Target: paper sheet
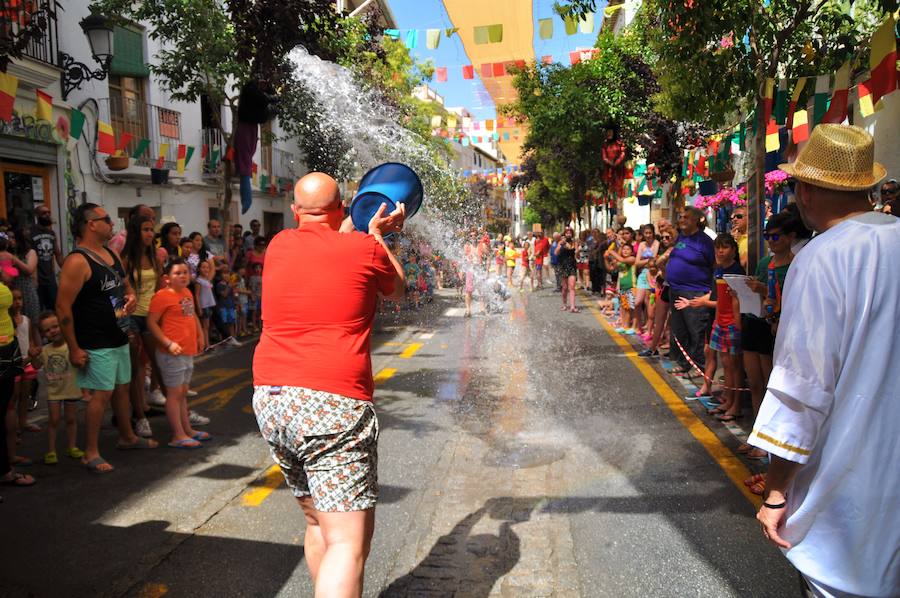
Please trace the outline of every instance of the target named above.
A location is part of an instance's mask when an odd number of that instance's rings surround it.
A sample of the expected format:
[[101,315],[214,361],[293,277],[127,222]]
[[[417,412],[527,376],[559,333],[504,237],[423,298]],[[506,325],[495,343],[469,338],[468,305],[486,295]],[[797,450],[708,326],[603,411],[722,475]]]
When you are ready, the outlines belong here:
[[725,281],[737,296],[740,303],[741,314],[751,314],[762,318],[762,298],[747,285],[747,281],[752,280],[752,277],[741,275],[730,275],[726,274],[723,277]]

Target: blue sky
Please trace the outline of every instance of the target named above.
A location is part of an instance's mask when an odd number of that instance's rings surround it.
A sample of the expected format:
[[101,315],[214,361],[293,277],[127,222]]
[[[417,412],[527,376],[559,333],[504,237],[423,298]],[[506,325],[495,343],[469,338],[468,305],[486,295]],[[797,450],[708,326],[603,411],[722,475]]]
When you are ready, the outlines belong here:
[[[447,38],[443,36],[437,50],[426,49],[424,31],[420,31],[418,48],[411,50],[416,59],[423,62],[430,58],[436,67],[448,66],[448,82],[439,84],[435,77],[429,84],[444,97],[446,106],[464,106],[479,119],[492,119],[496,117],[496,111],[478,77],[468,81],[462,78],[462,66],[471,63],[458,36]],[[577,33],[571,36],[565,34],[563,22],[552,10],[553,0],[533,0],[534,36],[533,44],[535,56],[538,60],[544,55],[552,55],[555,61],[568,64],[568,52],[580,47],[590,47],[594,45],[602,18],[602,9],[607,4],[605,0],[598,1],[594,32],[590,34]],[[450,28],[452,24],[441,0],[389,0],[388,2],[401,30],[411,29]],[[554,36],[548,40],[541,40],[538,35],[538,19],[554,17]],[[509,59],[527,58],[510,56]],[[403,30],[401,39],[405,39]]]

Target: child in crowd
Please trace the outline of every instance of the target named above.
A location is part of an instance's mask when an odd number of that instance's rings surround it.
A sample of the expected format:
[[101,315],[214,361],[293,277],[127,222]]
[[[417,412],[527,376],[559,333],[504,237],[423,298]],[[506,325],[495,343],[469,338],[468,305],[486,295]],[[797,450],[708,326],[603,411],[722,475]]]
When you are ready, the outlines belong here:
[[210,322],[216,302],[213,290],[212,278],[214,273],[212,270],[208,261],[201,261],[198,265],[198,274],[196,278],[196,282],[198,286],[197,300],[200,308],[199,316],[203,333],[203,346],[209,346],[210,342]]
[[[13,264],[13,260],[9,258],[0,260],[0,269],[8,276],[12,279],[14,279],[19,276],[19,271]],[[10,243],[8,235],[4,232],[0,232],[0,253],[8,252]]]
[[507,285],[509,288],[513,287],[513,275],[515,268],[516,259],[519,254],[515,248],[514,244],[511,238],[507,237],[505,244],[504,253],[506,269]]
[[415,309],[420,309],[420,298],[418,281],[421,274],[421,270],[418,264],[417,256],[414,252],[410,252],[408,260],[404,267],[404,272],[407,284],[408,297],[412,302]]
[[627,263],[633,255],[633,249],[631,244],[625,243],[620,247],[619,254],[622,260],[617,263],[618,279],[618,288],[620,319],[620,325],[615,331],[630,335],[635,335],[634,320],[635,295],[634,297],[635,269],[634,263]]
[[[744,275],[745,271],[737,260],[739,253],[737,242],[730,234],[721,234],[715,239],[716,268],[714,272],[715,284],[711,297],[715,304],[716,313],[709,344],[711,349],[721,354],[725,373],[725,389],[722,395],[721,405],[712,410],[724,422],[733,421],[740,416],[740,393],[734,389],[741,386],[742,377],[742,361],[740,339],[740,307],[737,298],[725,280],[725,275]],[[711,383],[705,380],[702,390],[711,395]]]
[[250,275],[248,280],[250,293],[249,304],[249,321],[253,332],[258,332],[262,331],[261,316],[262,271],[263,265],[257,262],[252,264]]
[[164,270],[168,280],[168,285],[156,293],[151,300],[147,322],[148,328],[158,342],[157,359],[167,391],[165,411],[173,435],[168,447],[186,449],[200,448],[202,441],[211,440],[208,433],[194,430],[190,423],[187,405],[187,393],[193,370],[193,357],[204,348],[204,337],[201,323],[195,312],[194,300],[187,286],[190,279],[189,267],[182,258],[174,258],[167,263]]
[[44,457],[44,464],[53,466],[59,462],[56,447],[57,431],[64,411],[68,458],[77,459],[83,458],[84,452],[76,446],[77,432],[77,408],[83,392],[77,387],[75,367],[70,363],[68,346],[63,338],[56,314],[50,310],[41,314],[38,323],[41,333],[50,343],[43,347],[40,359],[47,381],[48,407],[48,450]]
[[232,283],[235,295],[237,299],[237,335],[243,336],[248,334],[248,319],[247,321],[250,293],[246,280],[246,266],[240,265],[237,269],[236,273],[232,274]]
[[215,287],[217,298],[217,307],[220,319],[226,330],[229,337],[235,337],[236,311],[236,306],[234,289],[232,285],[230,273],[226,264],[221,276],[217,277],[217,281]]
[[530,290],[534,292],[534,281],[531,266],[531,253],[529,241],[524,241],[522,247],[521,252],[520,263],[523,271],[521,281],[520,279],[519,291],[523,290],[525,278],[528,277],[530,284]]

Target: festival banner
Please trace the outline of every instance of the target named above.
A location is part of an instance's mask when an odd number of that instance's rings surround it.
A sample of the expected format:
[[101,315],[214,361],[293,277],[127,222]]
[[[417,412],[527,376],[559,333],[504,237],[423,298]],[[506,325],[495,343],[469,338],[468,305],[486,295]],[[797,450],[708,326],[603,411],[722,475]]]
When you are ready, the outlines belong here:
[[195,146],[188,146],[186,151],[185,162],[185,167],[187,167],[188,166],[195,151]]
[[98,129],[97,138],[97,152],[110,155],[114,155],[116,151],[115,136],[112,126],[107,123],[98,120],[97,125]]
[[437,67],[435,70],[437,82],[447,82],[447,67]]
[[780,125],[786,124],[788,105],[787,79],[781,78],[778,82],[778,87],[775,93],[773,112],[776,123]]
[[182,175],[185,171],[186,161],[186,144],[179,144],[177,147],[177,151],[176,168],[178,173]]
[[9,74],[0,72],[0,119],[7,122],[12,120],[13,108],[18,86],[18,78]]
[[539,25],[539,36],[541,40],[547,40],[552,38],[553,34],[553,18],[546,18],[544,19],[539,19],[538,23]]
[[405,44],[408,49],[415,49],[418,44],[418,30],[408,30],[406,36],[405,40]]
[[894,16],[890,15],[874,34],[871,41],[870,66],[871,75],[867,87],[871,93],[873,105],[877,105],[881,98],[895,91],[897,87],[897,79],[896,62],[897,58]]
[[150,139],[142,138],[138,143],[131,157],[136,160],[140,159],[142,155],[146,152],[150,145]]
[[52,108],[53,98],[48,94],[36,88],[36,119],[40,121],[46,121],[50,122],[52,119]]
[[473,65],[463,65],[462,70],[463,80],[472,80],[474,77],[474,69]]
[[847,116],[851,65],[849,60],[843,65],[842,65],[835,75],[834,91],[827,111],[823,116],[820,122],[827,123],[840,124]]
[[859,108],[861,113],[864,118],[871,116],[876,111],[873,105],[871,89],[869,89],[870,81],[866,81],[857,83],[857,92],[859,103]]
[[441,29],[428,29],[426,32],[426,48],[432,50],[437,49],[439,45],[441,37]]
[[[72,107],[70,115],[70,137],[77,140],[81,137],[85,121],[85,117],[84,113]],[[2,77],[1,73],[0,77]]]
[[579,24],[579,29],[582,34],[589,34],[593,33],[594,27],[594,20],[595,14],[592,12],[588,12],[582,19]]
[[807,140],[809,136],[808,113],[806,109],[795,112],[793,120],[792,135],[792,139],[795,144],[801,143]]
[[502,62],[492,63],[492,73],[493,77],[501,77],[506,75],[505,65]]
[[787,120],[786,121],[788,129],[792,129],[793,117],[801,95],[807,81],[807,77],[800,77],[797,81],[793,90],[788,108]]
[[828,107],[828,103],[830,96],[830,75],[821,75],[816,78],[815,94],[813,100],[813,126],[818,124],[827,111]]
[[768,123],[771,118],[773,110],[774,94],[775,79],[771,78],[766,78],[763,97],[764,120]]
[[133,135],[126,133],[122,133],[119,138],[116,148],[115,155],[117,156],[121,156],[125,155],[125,150],[127,146],[133,139]]

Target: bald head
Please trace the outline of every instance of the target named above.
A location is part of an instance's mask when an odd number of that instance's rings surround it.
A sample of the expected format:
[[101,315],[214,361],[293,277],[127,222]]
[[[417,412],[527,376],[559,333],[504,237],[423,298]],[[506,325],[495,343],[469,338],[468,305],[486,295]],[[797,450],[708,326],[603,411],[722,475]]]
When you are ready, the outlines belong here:
[[341,201],[340,193],[337,182],[331,177],[326,174],[318,172],[313,172],[304,176],[295,184],[294,193],[294,204],[295,212],[306,214],[322,214],[340,207]]

